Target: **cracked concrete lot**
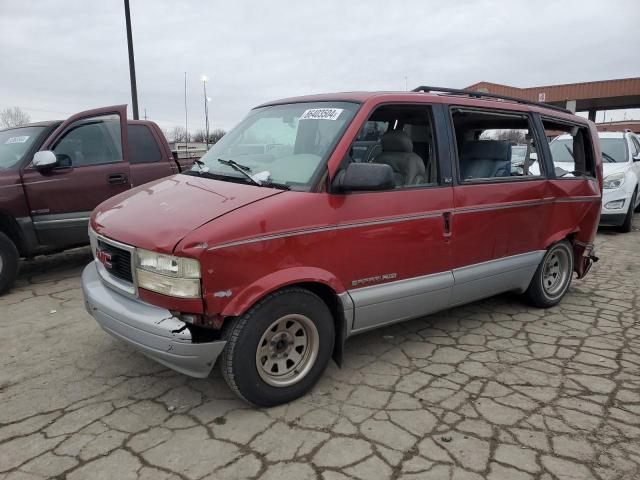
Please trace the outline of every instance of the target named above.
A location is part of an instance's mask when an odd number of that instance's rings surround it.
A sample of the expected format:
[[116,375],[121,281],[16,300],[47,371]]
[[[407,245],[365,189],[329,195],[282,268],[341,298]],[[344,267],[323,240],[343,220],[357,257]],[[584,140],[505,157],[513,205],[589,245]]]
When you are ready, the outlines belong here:
[[600,231],[596,242],[601,259],[585,281],[575,281],[561,305],[545,311],[527,307],[515,295],[505,295],[355,337],[348,342],[344,369],[331,365],[311,394],[289,405],[266,410],[251,408],[234,397],[216,369],[212,379],[196,380],[168,370],[105,334],[83,309],[79,273],[91,257],[85,248],[26,263],[16,288],[0,299],[0,480],[52,478],[81,479],[347,479],[581,479],[640,479],[640,327],[638,310],[640,282],[640,230],[626,235]]

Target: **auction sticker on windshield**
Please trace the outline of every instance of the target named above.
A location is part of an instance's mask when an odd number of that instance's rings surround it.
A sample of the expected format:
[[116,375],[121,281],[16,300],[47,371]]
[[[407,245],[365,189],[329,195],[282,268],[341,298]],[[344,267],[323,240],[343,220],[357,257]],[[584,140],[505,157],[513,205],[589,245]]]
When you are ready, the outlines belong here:
[[5,144],[9,144],[24,143],[29,139],[29,136],[15,136],[17,137],[12,137],[8,138],[5,142]]
[[343,109],[331,108],[316,108],[312,109],[307,109],[298,120],[337,120],[340,115],[343,111]]

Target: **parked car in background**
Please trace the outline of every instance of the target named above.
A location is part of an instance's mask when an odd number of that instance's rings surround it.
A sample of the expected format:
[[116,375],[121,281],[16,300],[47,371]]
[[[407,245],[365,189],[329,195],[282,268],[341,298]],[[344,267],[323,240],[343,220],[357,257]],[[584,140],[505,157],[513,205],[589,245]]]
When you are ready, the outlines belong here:
[[[637,135],[628,130],[620,132],[598,132],[599,140],[602,153],[604,179],[603,184],[603,198],[600,225],[615,226],[624,232],[631,232],[634,212],[639,210],[640,200],[639,188],[640,170],[640,142]],[[561,171],[561,176],[573,176],[574,153],[573,138],[569,135],[561,135],[553,140],[550,146],[554,162]]]
[[[117,195],[98,206],[91,217],[90,234],[95,260],[83,270],[82,282],[87,310],[107,332],[163,364],[191,376],[207,378],[219,357],[222,374],[234,392],[252,404],[269,406],[291,401],[307,392],[320,377],[332,356],[340,364],[345,338],[381,326],[418,317],[508,291],[520,292],[534,306],[546,308],[560,303],[574,276],[586,276],[594,259],[593,244],[600,213],[602,177],[601,159],[595,124],[564,110],[530,102],[479,98],[479,92],[430,93],[425,86],[418,92],[328,94],[280,100],[257,107],[218,143],[191,170]],[[571,133],[575,158],[574,177],[557,176],[546,137],[546,130]],[[537,173],[512,170],[510,141],[495,139],[495,131],[522,131],[531,141]]]
[[112,196],[153,180],[180,172],[190,167],[194,160],[185,159],[183,165],[173,158],[168,144],[160,129],[154,122],[127,120],[125,105],[98,109],[79,113],[64,121],[41,122],[0,131],[0,293],[10,287],[17,273],[20,257],[32,257],[39,254],[49,253],[88,243],[88,222],[91,211],[100,203]]

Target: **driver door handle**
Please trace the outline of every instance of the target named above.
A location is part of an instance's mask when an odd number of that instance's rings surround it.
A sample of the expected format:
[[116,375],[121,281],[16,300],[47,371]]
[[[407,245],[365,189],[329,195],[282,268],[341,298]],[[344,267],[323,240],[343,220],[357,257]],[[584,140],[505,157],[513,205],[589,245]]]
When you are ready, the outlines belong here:
[[126,175],[124,174],[112,174],[107,176],[107,183],[110,185],[117,185],[126,184],[128,179]]

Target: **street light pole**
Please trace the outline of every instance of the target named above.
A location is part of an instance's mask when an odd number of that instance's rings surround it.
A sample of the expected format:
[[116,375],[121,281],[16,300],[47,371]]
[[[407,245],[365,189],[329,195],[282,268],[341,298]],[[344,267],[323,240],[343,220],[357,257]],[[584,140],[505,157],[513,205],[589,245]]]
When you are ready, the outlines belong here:
[[208,81],[208,77],[204,75],[201,77],[203,84],[204,103],[205,115],[205,139],[207,152],[209,145],[209,127],[208,104],[208,99],[206,89],[206,85]]
[[129,65],[132,101],[133,117],[136,121],[139,119],[137,94],[136,79],[133,46],[132,36],[130,15],[129,0],[124,0],[125,15],[127,35]]

